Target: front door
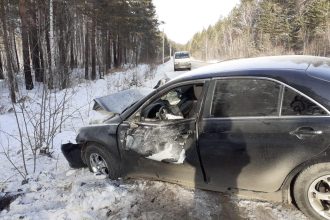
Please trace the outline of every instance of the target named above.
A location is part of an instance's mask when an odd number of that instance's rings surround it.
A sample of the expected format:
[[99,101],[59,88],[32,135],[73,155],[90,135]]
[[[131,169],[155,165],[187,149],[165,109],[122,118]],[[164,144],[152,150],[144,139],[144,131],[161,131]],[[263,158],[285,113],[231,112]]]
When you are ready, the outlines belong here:
[[146,176],[174,182],[182,182],[188,184],[199,182],[203,182],[203,174],[200,168],[200,163],[196,148],[196,121],[199,113],[204,84],[198,83],[179,86],[165,91],[151,100],[143,106],[129,119],[120,126],[120,134],[122,142],[122,147],[127,158],[128,163],[132,163],[129,175]]

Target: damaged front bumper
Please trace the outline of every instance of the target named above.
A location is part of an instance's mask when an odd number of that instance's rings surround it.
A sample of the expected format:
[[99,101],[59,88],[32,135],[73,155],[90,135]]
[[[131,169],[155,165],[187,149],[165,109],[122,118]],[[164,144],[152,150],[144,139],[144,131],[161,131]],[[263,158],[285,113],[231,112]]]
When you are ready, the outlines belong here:
[[71,168],[82,168],[87,166],[84,162],[82,158],[82,146],[78,144],[67,143],[62,145],[61,148],[63,154],[67,160]]

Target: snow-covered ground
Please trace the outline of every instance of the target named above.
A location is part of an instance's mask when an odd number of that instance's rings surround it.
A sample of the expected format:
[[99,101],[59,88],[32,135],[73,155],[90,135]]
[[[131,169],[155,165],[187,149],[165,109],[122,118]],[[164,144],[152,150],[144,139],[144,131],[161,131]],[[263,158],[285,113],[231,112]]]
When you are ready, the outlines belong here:
[[[174,184],[145,180],[121,180],[115,181],[100,179],[95,176],[86,169],[76,170],[70,169],[60,150],[61,144],[69,141],[74,142],[77,130],[82,126],[88,124],[90,118],[93,114],[92,109],[92,99],[122,90],[134,87],[154,87],[158,81],[166,76],[171,78],[184,72],[173,72],[173,63],[171,62],[152,68],[146,65],[111,74],[102,79],[92,82],[79,81],[76,85],[66,91],[60,91],[55,94],[58,99],[67,95],[68,99],[64,113],[68,117],[61,130],[55,137],[51,157],[37,155],[36,170],[33,174],[33,158],[30,150],[25,148],[29,183],[22,184],[22,178],[18,171],[23,171],[22,154],[17,125],[15,115],[11,109],[8,92],[4,82],[0,82],[0,208],[11,199],[11,205],[0,212],[0,219],[235,219],[306,219],[303,214],[294,208],[272,203],[256,201],[244,200],[219,193],[188,189]],[[33,112],[39,109],[41,97],[41,85],[31,92],[23,91],[20,97],[24,97],[26,108]],[[23,117],[18,113],[19,122],[22,123]],[[73,75],[78,76],[80,71],[76,71]],[[5,153],[10,157],[12,164],[8,160]],[[22,131],[24,137],[29,131]],[[28,126],[28,130],[33,128]]]

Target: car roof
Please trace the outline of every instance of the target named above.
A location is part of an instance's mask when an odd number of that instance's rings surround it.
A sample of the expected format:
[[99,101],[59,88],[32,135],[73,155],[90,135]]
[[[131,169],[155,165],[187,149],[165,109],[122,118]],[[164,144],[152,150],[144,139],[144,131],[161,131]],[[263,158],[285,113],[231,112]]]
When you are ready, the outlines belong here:
[[284,56],[273,56],[253,58],[239,59],[224,61],[216,64],[203,67],[183,74],[175,78],[168,83],[168,86],[170,84],[192,80],[204,79],[221,77],[242,76],[266,77],[278,80],[304,93],[320,103],[326,106],[327,109],[330,109],[330,58],[322,57],[299,55],[288,55]]
[[[253,58],[240,59],[236,59],[227,61],[223,61],[215,64],[206,66],[189,72],[181,75],[172,80],[182,80],[191,78],[198,79],[214,77],[229,76],[233,72],[240,72],[245,75],[252,75],[252,73],[247,73],[248,70],[296,70],[300,72],[305,72],[311,65],[314,73],[320,69],[327,69],[329,72],[330,64],[330,59],[325,57],[308,56],[300,55],[288,55],[286,56],[273,56]],[[326,70],[322,71],[326,73]]]

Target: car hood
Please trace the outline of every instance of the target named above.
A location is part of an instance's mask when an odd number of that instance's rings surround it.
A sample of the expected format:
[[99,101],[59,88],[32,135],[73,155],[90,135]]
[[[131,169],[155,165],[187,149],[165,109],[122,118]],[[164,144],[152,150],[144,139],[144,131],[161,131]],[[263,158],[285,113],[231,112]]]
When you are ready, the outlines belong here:
[[100,111],[104,111],[111,112],[116,114],[120,114],[126,109],[133,104],[143,98],[149,94],[154,90],[150,88],[140,88],[136,89],[130,89],[126,90],[116,93],[102,97],[96,98],[94,99],[94,103],[93,110]]

